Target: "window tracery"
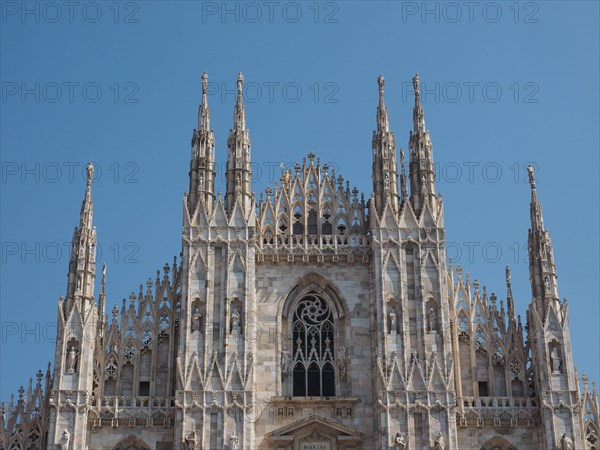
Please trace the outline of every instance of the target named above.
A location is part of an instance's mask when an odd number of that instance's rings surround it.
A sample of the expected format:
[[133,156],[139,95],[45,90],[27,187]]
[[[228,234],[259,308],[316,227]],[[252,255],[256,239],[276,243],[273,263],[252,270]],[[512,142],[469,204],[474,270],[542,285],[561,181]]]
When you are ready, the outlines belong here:
[[294,312],[292,329],[293,367],[293,396],[335,396],[335,382],[334,325],[333,314],[327,301],[315,294],[309,294],[299,302]]

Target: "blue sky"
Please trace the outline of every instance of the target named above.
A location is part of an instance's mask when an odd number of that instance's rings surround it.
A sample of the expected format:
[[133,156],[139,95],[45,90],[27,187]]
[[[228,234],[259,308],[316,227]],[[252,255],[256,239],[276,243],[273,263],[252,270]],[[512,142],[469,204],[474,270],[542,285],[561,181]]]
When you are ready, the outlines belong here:
[[[278,163],[292,164],[313,151],[367,195],[371,191],[370,169],[371,137],[375,122],[378,73],[386,75],[386,100],[398,146],[406,146],[412,122],[411,77],[418,71],[422,81],[427,126],[431,133],[438,170],[438,190],[444,195],[448,251],[472,277],[505,298],[504,267],[510,263],[517,309],[523,316],[530,298],[526,249],[530,195],[525,168],[530,161],[537,166],[538,191],[553,242],[561,297],[569,297],[574,359],[579,371],[600,380],[599,287],[599,2],[475,2],[470,9],[461,2],[275,2],[227,2],[80,2],[71,10],[61,2],[5,2],[1,3],[1,217],[2,249],[0,299],[2,331],[0,346],[0,399],[4,400],[53,358],[58,296],[65,294],[70,241],[85,188],[84,166],[94,160],[98,175],[93,191],[100,260],[108,265],[108,309],[126,297],[181,250],[182,194],[187,190],[191,131],[196,126],[202,71],[208,71],[218,167],[225,163],[227,133],[232,123],[235,81],[238,71],[245,73],[247,126],[251,131],[256,191],[262,191],[279,174]],[[225,190],[220,170],[218,190]]]

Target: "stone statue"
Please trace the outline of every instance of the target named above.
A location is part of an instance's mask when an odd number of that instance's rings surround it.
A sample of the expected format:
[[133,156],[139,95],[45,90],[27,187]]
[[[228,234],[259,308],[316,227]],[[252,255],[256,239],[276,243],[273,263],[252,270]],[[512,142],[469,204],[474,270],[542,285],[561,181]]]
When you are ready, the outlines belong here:
[[195,431],[192,431],[187,438],[184,439],[185,449],[188,450],[196,450],[197,440],[197,436]]
[[70,436],[70,435],[69,431],[65,429],[58,444],[57,445],[58,448],[62,450],[69,450]]
[[200,187],[204,187],[204,174],[201,173],[199,179],[199,185]]
[[418,359],[418,355],[416,351],[412,351],[411,354],[410,358],[410,362],[411,364],[415,364],[418,363],[419,357]]
[[552,351],[551,352],[551,357],[552,373],[555,374],[561,374],[560,370],[561,360],[557,347],[553,347]]
[[391,309],[389,314],[390,322],[390,333],[395,334],[396,334],[397,330],[396,325],[396,315],[393,309]]
[[390,180],[388,172],[387,174],[386,172],[384,182],[384,186],[387,188],[389,188],[390,184]]
[[194,310],[194,312],[192,316],[192,333],[196,331],[200,331],[201,329],[200,324],[201,326],[201,316],[200,309],[197,305]]
[[436,314],[433,308],[430,308],[428,312],[429,331],[436,331],[437,329],[437,319]]
[[240,330],[240,315],[239,311],[237,307],[234,307],[231,314],[232,327],[232,331],[235,331],[239,332]]
[[560,446],[561,450],[573,450],[573,442],[566,434],[564,432],[560,440]]
[[229,450],[239,450],[239,438],[235,432],[230,436],[230,441]]
[[74,346],[71,346],[67,356],[66,365],[67,363],[67,374],[71,374],[75,373],[77,361],[77,351],[76,351]]
[[511,283],[511,270],[509,266],[507,265],[505,270],[506,276],[506,283],[509,284]]
[[347,365],[348,367],[345,347],[342,346],[338,348],[337,363],[339,371],[340,380],[344,382],[348,381],[347,380]]
[[399,432],[398,432],[395,437],[394,441],[394,445],[402,449],[405,449],[407,445],[407,438],[404,436]]
[[434,445],[433,448],[437,450],[445,450],[446,444],[445,445],[445,440],[442,434],[440,433],[439,433],[434,441]]
[[289,371],[290,357],[289,353],[287,350],[283,350],[285,351],[282,351],[281,362],[281,371],[282,379],[284,379],[289,375]]

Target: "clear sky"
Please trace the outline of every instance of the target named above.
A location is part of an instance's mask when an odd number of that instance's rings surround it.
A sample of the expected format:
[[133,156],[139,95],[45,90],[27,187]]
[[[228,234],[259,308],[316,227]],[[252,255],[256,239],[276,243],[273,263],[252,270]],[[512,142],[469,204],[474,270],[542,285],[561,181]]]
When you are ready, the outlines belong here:
[[295,163],[312,151],[369,196],[371,141],[377,102],[377,75],[385,74],[385,95],[398,146],[407,144],[412,121],[411,76],[420,73],[427,126],[431,133],[438,170],[438,190],[444,195],[448,251],[472,277],[505,298],[504,267],[510,263],[517,310],[523,316],[530,299],[526,248],[530,193],[525,168],[530,161],[537,166],[538,192],[554,246],[561,297],[568,297],[574,357],[578,370],[599,381],[599,52],[599,2],[523,2],[275,2],[25,2],[3,1],[1,23],[1,258],[0,399],[5,400],[53,358],[58,297],[65,294],[70,242],[84,193],[86,163],[91,160],[97,166],[93,195],[101,263],[108,263],[108,310],[181,252],[182,199],[187,187],[192,129],[197,126],[202,70],[209,73],[211,109],[219,171],[218,190],[222,190],[227,133],[232,124],[235,78],[241,70],[245,75],[247,124],[251,131],[255,191],[261,191],[279,175],[279,163]]

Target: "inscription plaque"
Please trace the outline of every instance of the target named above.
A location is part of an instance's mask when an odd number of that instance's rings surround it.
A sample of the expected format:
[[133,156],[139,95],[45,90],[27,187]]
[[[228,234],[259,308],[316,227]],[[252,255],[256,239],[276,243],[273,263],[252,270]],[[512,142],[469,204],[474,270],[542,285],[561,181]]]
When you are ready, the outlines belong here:
[[331,448],[330,443],[326,442],[304,442],[300,444],[300,450],[331,450]]

